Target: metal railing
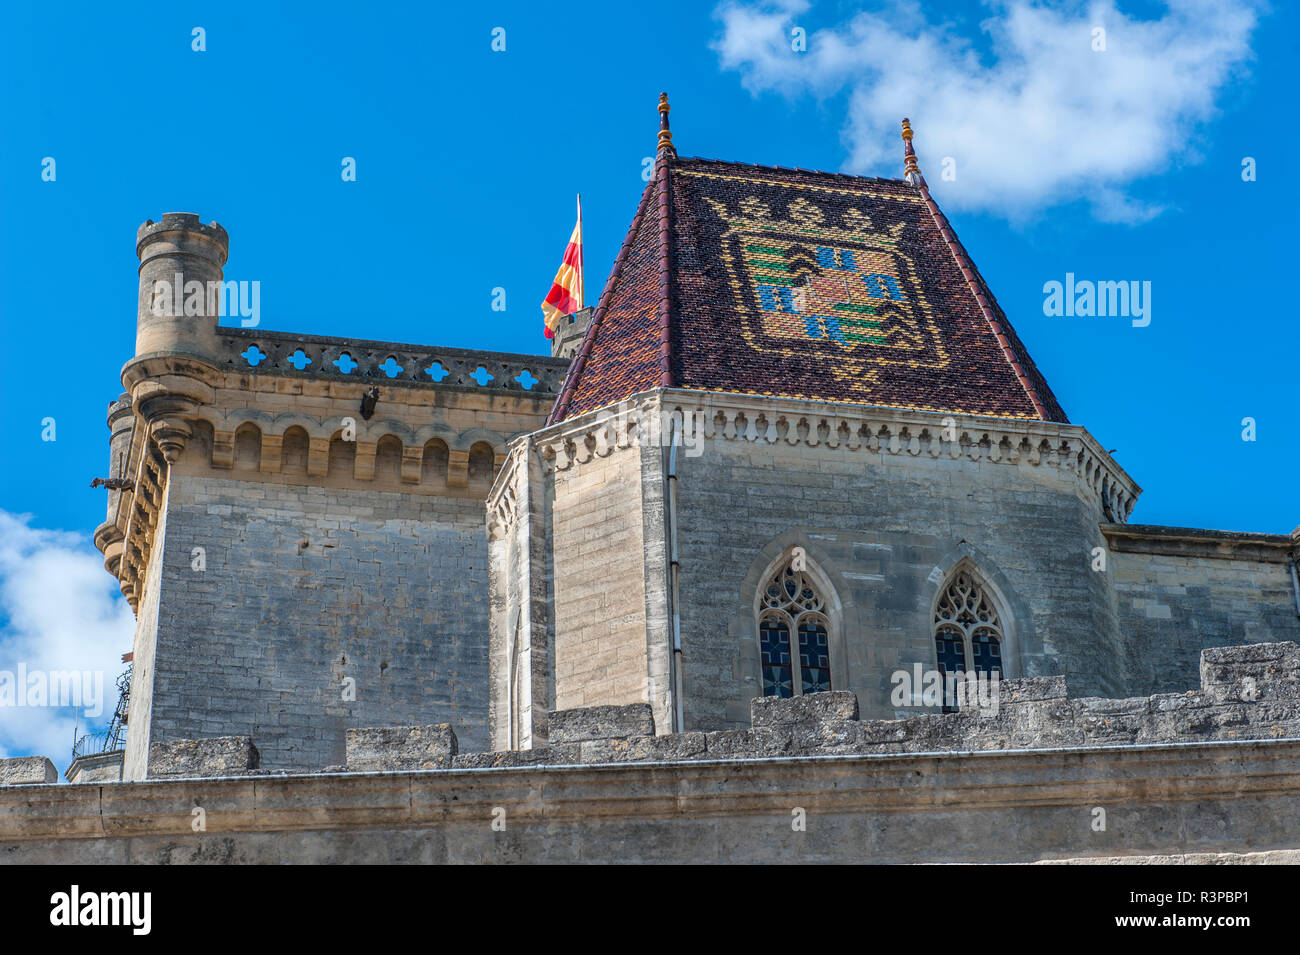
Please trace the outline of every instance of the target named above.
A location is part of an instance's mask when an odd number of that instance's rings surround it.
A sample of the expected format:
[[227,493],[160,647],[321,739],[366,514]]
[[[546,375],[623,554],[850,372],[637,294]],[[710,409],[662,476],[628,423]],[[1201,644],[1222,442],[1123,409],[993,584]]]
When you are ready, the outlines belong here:
[[118,677],[115,684],[119,694],[116,707],[107,730],[101,733],[82,734],[74,742],[72,754],[74,760],[81,757],[113,752],[123,748],[126,734],[130,689],[133,667],[129,665],[126,670]]

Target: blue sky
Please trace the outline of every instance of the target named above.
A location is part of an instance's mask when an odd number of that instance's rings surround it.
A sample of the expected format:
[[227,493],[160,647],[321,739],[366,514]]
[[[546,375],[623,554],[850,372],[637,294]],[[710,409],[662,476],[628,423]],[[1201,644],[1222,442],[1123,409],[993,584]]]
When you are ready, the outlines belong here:
[[[567,4],[562,15],[544,4],[402,5],[237,3],[5,4],[0,23],[0,318],[8,346],[0,510],[11,516],[0,571],[0,661],[45,632],[39,604],[82,600],[89,616],[56,624],[129,650],[129,628],[107,577],[72,594],[63,570],[42,586],[21,576],[54,552],[82,562],[106,502],[88,483],[107,469],[105,407],[120,391],[118,372],[134,348],[136,226],[167,211],[192,211],[226,226],[232,241],[226,278],[260,281],[262,328],[545,354],[539,310],[573,224],[574,193],[583,193],[588,300],[594,302],[639,199],[643,159],[654,151],[658,91],[669,90],[680,154],[900,177],[899,117],[912,117],[920,161],[936,197],[1073,421],[1085,425],[1145,489],[1132,521],[1281,533],[1300,523],[1293,490],[1300,434],[1295,412],[1296,306],[1289,290],[1297,201],[1294,107],[1297,18],[1288,7],[1193,0],[1177,4],[872,4]],[[1126,319],[1045,317],[1043,285],[1070,272],[1082,279],[1151,281],[1152,324],[1138,329]],[[355,157],[358,181],[343,182],[339,165]],[[1243,157],[1256,159],[1257,181],[1242,181]],[[193,27],[205,29],[206,52],[191,50]],[[43,158],[55,158],[56,181],[41,181]],[[56,441],[41,441],[44,418],[56,419]],[[1256,419],[1256,441],[1241,440],[1245,417]],[[505,51],[491,50],[493,28],[505,28]],[[496,287],[506,289],[506,311],[490,309]],[[0,731],[0,748],[33,746]],[[1095,26],[1105,30],[1106,50],[1093,50]],[[957,178],[940,178],[949,156]]]

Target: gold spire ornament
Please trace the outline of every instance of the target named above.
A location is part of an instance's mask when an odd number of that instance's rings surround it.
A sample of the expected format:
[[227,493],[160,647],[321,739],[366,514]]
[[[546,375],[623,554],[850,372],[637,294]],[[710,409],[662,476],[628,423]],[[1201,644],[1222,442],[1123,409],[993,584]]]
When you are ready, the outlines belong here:
[[675,158],[677,154],[672,142],[672,136],[669,126],[669,115],[670,107],[667,93],[663,92],[659,97],[658,110],[660,114],[660,125],[657,146],[657,154],[665,154],[670,158]]
[[901,136],[905,143],[905,180],[910,184],[917,186],[924,185],[924,180],[921,175],[912,143],[913,135],[910,119],[903,117]]

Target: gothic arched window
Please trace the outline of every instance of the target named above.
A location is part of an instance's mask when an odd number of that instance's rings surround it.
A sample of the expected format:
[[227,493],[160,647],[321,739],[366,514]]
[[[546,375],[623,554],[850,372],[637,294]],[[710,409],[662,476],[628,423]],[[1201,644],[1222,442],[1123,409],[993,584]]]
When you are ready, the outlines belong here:
[[967,672],[1002,675],[1003,669],[1001,652],[1004,635],[998,612],[991,598],[969,572],[960,569],[949,581],[942,592],[935,611],[934,630],[939,671],[945,675],[944,712],[956,710],[956,701],[948,692],[947,673]]
[[830,625],[823,596],[805,570],[795,570],[793,557],[784,562],[770,579],[761,595],[758,624],[764,696],[788,696],[831,690]]

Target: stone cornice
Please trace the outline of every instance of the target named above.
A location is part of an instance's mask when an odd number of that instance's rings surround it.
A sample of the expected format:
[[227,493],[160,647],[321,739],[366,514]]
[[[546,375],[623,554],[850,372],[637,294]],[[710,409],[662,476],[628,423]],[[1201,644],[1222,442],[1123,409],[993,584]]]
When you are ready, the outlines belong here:
[[143,582],[152,554],[162,500],[170,467],[147,421],[137,418],[126,466],[126,476],[132,480],[132,488],[121,491],[114,519],[97,529],[95,542],[105,554],[106,568],[118,578],[121,591],[133,609],[138,611],[143,589]]
[[1102,521],[1125,522],[1142,490],[1082,426],[1037,420],[934,413],[874,406],[675,389],[655,389],[538,431],[533,438],[549,470],[563,471],[621,448],[639,444],[636,416],[703,412],[705,440],[747,442],[864,452],[901,459],[922,457],[1025,467],[1051,467],[1073,475],[1082,494],[1096,502]]
[[1295,558],[1300,549],[1296,535],[1252,533],[1153,525],[1102,524],[1101,529],[1112,551],[1188,557],[1199,557],[1235,560],[1250,559],[1271,563],[1284,563]]

